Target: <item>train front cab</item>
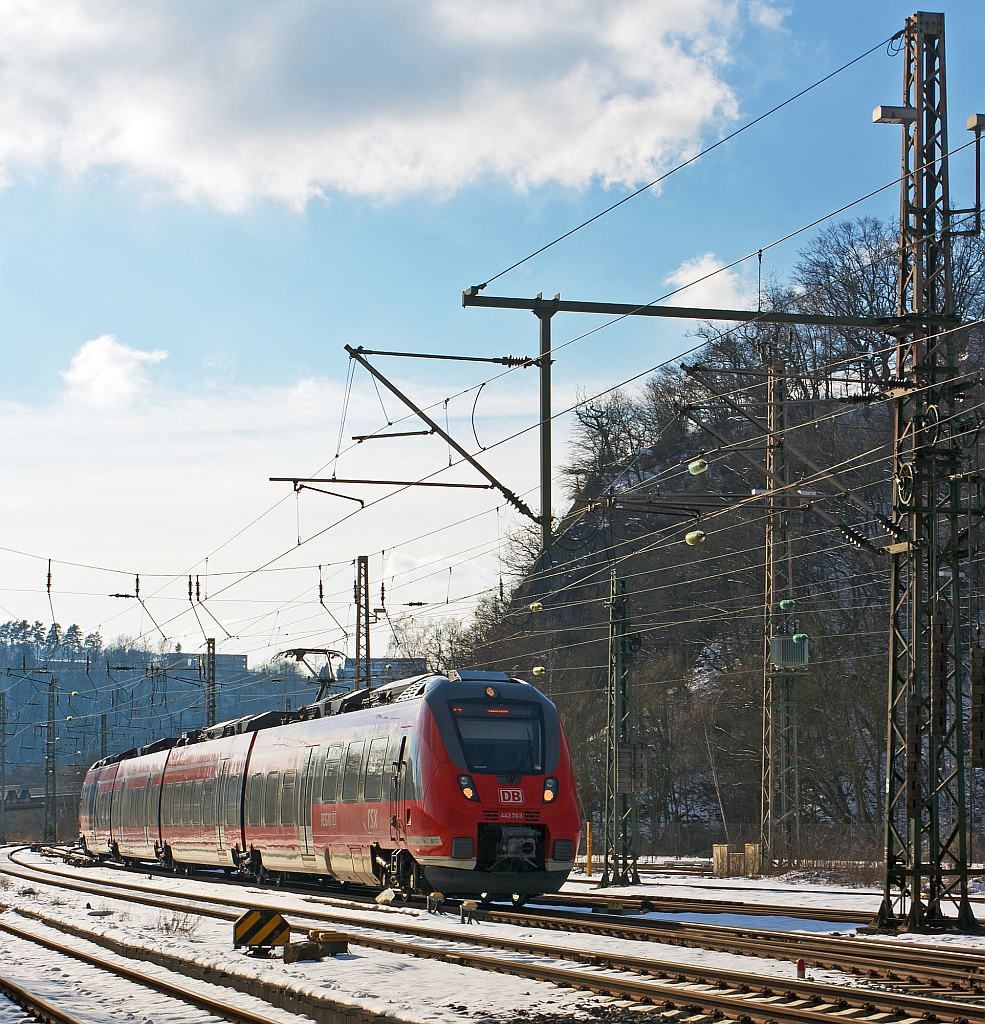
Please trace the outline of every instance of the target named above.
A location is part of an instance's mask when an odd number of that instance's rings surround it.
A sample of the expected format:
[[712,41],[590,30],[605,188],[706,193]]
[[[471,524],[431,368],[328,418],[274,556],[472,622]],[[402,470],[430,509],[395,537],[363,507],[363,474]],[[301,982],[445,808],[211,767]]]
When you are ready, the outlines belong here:
[[406,837],[410,847],[415,839],[435,842],[435,850],[420,845],[413,851],[433,889],[458,895],[535,894],[558,891],[572,868],[581,822],[568,748],[555,706],[534,687],[499,673],[461,673],[458,678],[429,685],[419,725],[420,774],[425,783],[423,807],[425,821],[439,821],[445,834],[437,837]]

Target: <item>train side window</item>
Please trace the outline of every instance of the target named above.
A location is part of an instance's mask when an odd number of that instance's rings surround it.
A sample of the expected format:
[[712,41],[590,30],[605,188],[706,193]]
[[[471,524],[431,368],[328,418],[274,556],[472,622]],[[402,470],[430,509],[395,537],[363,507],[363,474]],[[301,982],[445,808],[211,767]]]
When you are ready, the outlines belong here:
[[250,776],[247,803],[247,824],[252,827],[260,826],[263,785],[263,773],[257,773]]
[[285,826],[294,826],[296,822],[296,814],[295,810],[297,797],[297,771],[284,771],[280,805],[280,825]]
[[343,746],[341,744],[331,746],[328,751],[325,766],[321,797],[321,803],[328,804],[336,804],[338,797],[338,783]]
[[237,775],[226,777],[226,801],[225,822],[227,826],[237,827],[239,824],[241,788],[241,777]]
[[278,811],[279,793],[280,771],[275,771],[267,774],[264,792],[263,823],[265,827],[276,827],[278,823]]
[[343,802],[354,802],[358,799],[359,791],[360,772],[364,747],[364,741],[349,743],[347,752],[343,778],[342,795]]
[[163,788],[161,807],[161,824],[168,827],[171,823],[172,789],[172,784],[166,784]]
[[215,808],[215,788],[216,784],[215,779],[209,779],[205,781],[203,796],[203,825],[213,827],[215,823],[214,806]]
[[192,788],[192,825],[199,826],[202,824],[202,800],[204,784],[204,780],[197,780],[190,784]]
[[186,781],[181,784],[182,794],[182,825],[189,826],[192,824],[192,794],[194,783],[191,781]]
[[381,737],[371,740],[369,751],[364,792],[366,801],[379,801],[382,797],[383,778],[388,742],[388,737]]

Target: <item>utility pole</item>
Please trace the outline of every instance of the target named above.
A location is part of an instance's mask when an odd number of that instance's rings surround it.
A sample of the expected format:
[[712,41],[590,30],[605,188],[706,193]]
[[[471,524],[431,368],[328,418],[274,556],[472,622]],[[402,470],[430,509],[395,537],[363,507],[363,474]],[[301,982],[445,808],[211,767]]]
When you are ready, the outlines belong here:
[[0,843],[4,843],[6,839],[5,830],[5,808],[7,791],[6,784],[6,716],[5,693],[0,690]]
[[206,726],[210,727],[216,725],[217,696],[216,638],[206,638],[205,665],[206,709]]
[[100,739],[100,759],[105,759],[108,755],[108,720],[106,712],[101,714]]
[[[979,932],[968,896],[968,782],[964,719],[966,666],[972,659],[963,611],[971,565],[966,527],[980,510],[971,503],[977,478],[965,444],[978,430],[962,418],[957,346],[954,332],[936,325],[956,323],[952,287],[951,242],[943,14],[919,12],[906,19],[903,108],[876,108],[874,121],[903,125],[898,312],[908,323],[897,333],[896,372],[899,383],[894,426],[894,521],[905,531],[904,540],[891,546],[891,576],[884,897],[875,925],[886,930]],[[957,917],[945,916],[945,905],[955,906]]]
[[56,708],[56,678],[51,674],[48,683],[48,712],[46,730],[44,768],[45,777],[43,841],[47,843],[57,843],[57,795],[56,772],[56,724],[55,720]]
[[370,654],[370,616],[369,557],[361,554],[357,559],[357,569],[354,587],[354,598],[356,610],[355,677],[355,689],[359,689],[362,684],[369,688],[372,684]]
[[553,303],[542,301],[541,294],[537,297],[539,301],[533,312],[538,317],[540,326],[539,366],[540,374],[540,437],[541,549],[545,556],[545,570],[548,566],[547,554],[552,544],[552,395],[551,372],[552,356],[551,325],[553,316],[557,311],[558,293]]
[[619,578],[614,565],[610,571],[609,626],[609,659],[607,705],[606,764],[603,833],[604,843],[603,875],[599,886],[638,884],[638,816],[636,793],[644,790],[646,785],[646,749],[638,740],[637,721],[632,692],[631,667],[634,640],[630,634],[630,607],[625,579]]
[[793,860],[800,851],[800,805],[797,722],[797,666],[806,664],[807,638],[793,633],[793,566],[790,527],[789,468],[785,450],[786,412],[785,366],[770,344],[764,352],[766,371],[766,473],[768,480],[765,560],[764,617],[764,677],[761,836],[761,856],[764,866]]

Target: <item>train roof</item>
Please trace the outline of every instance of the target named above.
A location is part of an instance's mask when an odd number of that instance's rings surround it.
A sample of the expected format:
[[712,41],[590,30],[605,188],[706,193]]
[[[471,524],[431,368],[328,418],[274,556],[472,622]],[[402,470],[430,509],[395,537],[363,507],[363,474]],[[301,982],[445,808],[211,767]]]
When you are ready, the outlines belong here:
[[503,683],[520,684],[540,693],[526,681],[510,677],[506,672],[452,669],[444,673],[426,673],[385,683],[375,687],[364,687],[290,711],[269,711],[242,717],[184,733],[178,738],[166,738],[107,757],[92,765],[92,769],[106,767],[122,761],[167,749],[276,727],[292,723],[339,715],[389,704],[421,698],[436,683]]

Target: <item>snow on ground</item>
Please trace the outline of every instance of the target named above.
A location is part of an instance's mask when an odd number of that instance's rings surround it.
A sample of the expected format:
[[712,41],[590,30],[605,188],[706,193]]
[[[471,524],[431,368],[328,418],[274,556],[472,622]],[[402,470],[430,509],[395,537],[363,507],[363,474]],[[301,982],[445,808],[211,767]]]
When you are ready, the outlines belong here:
[[881,898],[881,891],[875,887],[853,887],[809,880],[803,877],[731,878],[694,877],[647,871],[641,873],[641,885],[598,889],[598,871],[591,880],[580,874],[572,874],[562,892],[605,894],[617,899],[619,895],[641,895],[768,904],[779,906],[815,907],[819,909],[859,910],[864,921],[877,911]]
[[[128,872],[122,876],[130,884],[203,898],[213,894],[242,898],[254,893],[266,904],[276,904],[294,925],[301,924],[305,915],[321,909],[345,917],[351,943],[349,955],[286,966],[280,959],[258,959],[231,949],[231,923],[200,917],[191,934],[165,934],[161,927],[162,911],[124,900],[106,899],[18,880],[3,896],[4,902],[25,907],[126,941],[144,944],[230,972],[286,983],[336,1000],[426,1024],[460,1024],[464,1021],[507,1021],[524,1015],[587,1018],[608,1000],[542,983],[358,946],[358,936],[374,918],[444,930],[450,942],[416,937],[412,942],[460,949],[461,940],[485,934],[589,950],[618,952],[657,961],[752,973],[760,977],[794,979],[794,963],[661,944],[492,923],[462,925],[457,915],[436,916],[411,907],[370,907],[331,898],[223,885],[195,879],[151,877]],[[85,880],[120,879],[121,871],[99,867],[77,872],[49,859],[44,864]],[[852,986],[855,980],[839,972],[814,970],[814,980]],[[477,945],[469,948],[486,955],[509,956],[524,962],[544,962],[542,958],[496,951]],[[96,917],[85,907],[86,903],[113,913]],[[19,926],[34,929],[44,926],[18,917]],[[566,960],[566,968],[590,970]],[[806,922],[790,919],[796,929]],[[19,894],[29,888],[36,890],[34,895]]]
[[[3,953],[2,975],[33,993],[90,1024],[214,1024],[219,1018],[184,1003],[123,980],[9,934],[2,933]],[[17,1007],[8,1003],[13,1012],[8,1018],[0,1012],[0,1021],[26,1019]],[[282,1015],[280,1020],[287,1020],[289,1015]]]
[[35,1018],[27,1016],[16,1004],[4,997],[0,995],[0,1024],[36,1024]]

